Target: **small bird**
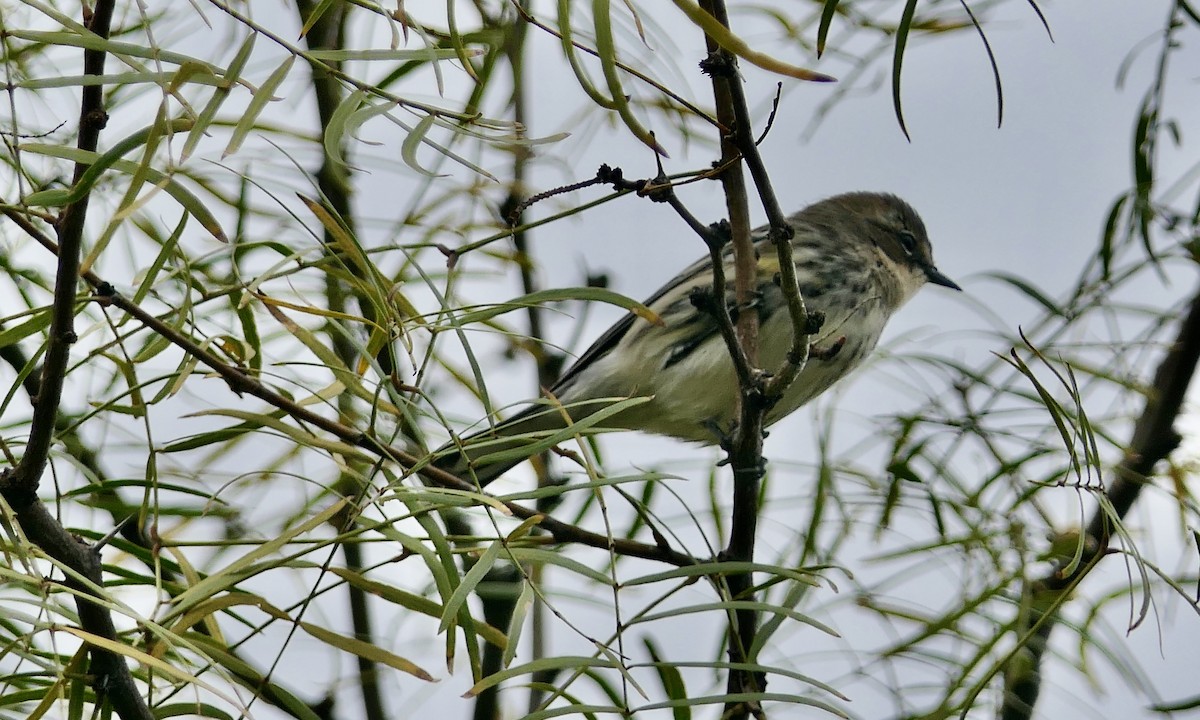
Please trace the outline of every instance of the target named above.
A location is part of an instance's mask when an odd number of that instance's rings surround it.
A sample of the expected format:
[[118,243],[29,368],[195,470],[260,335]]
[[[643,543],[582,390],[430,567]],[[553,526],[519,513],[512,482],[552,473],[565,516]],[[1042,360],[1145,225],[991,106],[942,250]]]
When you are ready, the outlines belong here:
[[[547,392],[552,402],[532,405],[502,423],[441,448],[433,465],[484,486],[529,456],[511,452],[551,433],[579,422],[622,398],[648,398],[604,419],[600,427],[638,430],[713,445],[734,426],[739,388],[736,373],[712,312],[697,306],[692,292],[712,288],[712,262],[707,256],[685,269],[643,303],[662,319],[659,325],[630,313],[598,338]],[[863,362],[875,346],[889,317],[927,282],[956,290],[962,289],[936,268],[925,226],[913,207],[891,194],[853,192],[820,201],[791,216],[793,254],[801,293],[810,312],[820,313],[825,319],[811,340],[813,353],[803,370],[767,414],[767,425],[782,419],[823,392]],[[757,261],[757,296],[750,309],[759,313],[760,368],[780,368],[792,344],[792,325],[779,282],[779,261],[765,225],[753,231]],[[725,248],[724,265],[729,288],[726,300],[733,309],[732,248]],[[503,452],[508,457],[492,462],[488,456]]]

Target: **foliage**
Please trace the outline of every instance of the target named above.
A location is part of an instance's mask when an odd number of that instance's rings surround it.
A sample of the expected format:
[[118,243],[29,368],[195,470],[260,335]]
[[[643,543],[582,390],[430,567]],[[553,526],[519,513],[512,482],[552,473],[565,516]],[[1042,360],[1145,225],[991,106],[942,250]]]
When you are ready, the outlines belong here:
[[[1168,597],[1194,608],[1195,562],[1181,570],[1142,548],[1142,530],[1122,523],[1143,487],[1175,506],[1174,536],[1195,532],[1197,507],[1171,431],[1196,359],[1187,360],[1189,297],[1160,308],[1142,302],[1140,288],[1194,277],[1200,217],[1193,168],[1164,180],[1159,157],[1181,131],[1164,113],[1165,80],[1179,35],[1196,33],[1200,18],[1184,0],[1173,2],[1133,140],[1134,176],[1070,294],[1057,298],[1015,275],[993,274],[1038,308],[1024,328],[981,306],[993,359],[977,367],[931,352],[890,353],[874,369],[907,379],[920,397],[858,441],[845,442],[847,419],[822,405],[810,465],[770,467],[755,558],[731,556],[729,477],[706,461],[630,472],[587,433],[533,462],[539,483],[486,492],[428,467],[436,448],[505,413],[516,368],[532,367],[545,387],[564,363],[559,318],[605,306],[644,311],[597,277],[578,279],[557,266],[549,289],[534,270],[549,265],[529,238],[562,229],[599,203],[645,201],[595,182],[538,195],[546,178],[588,179],[568,158],[593,136],[640,140],[647,156],[715,148],[721,109],[672,50],[686,32],[740,58],[742,73],[777,73],[789,92],[831,66],[841,81],[814,111],[811,129],[885,61],[901,128],[903,60],[912,43],[984,30],[995,1],[732,3],[729,28],[708,12],[716,3],[461,3],[300,3],[297,9],[216,2],[153,8],[118,3],[109,33],[66,6],[31,1],[0,5],[7,92],[0,268],[4,561],[0,566],[0,717],[81,717],[114,709],[123,717],[386,717],[425,699],[438,678],[470,698],[425,700],[463,717],[525,716],[698,715],[811,712],[864,717],[1029,717],[1041,684],[1069,671],[1090,678],[1098,656],[1134,686],[1149,687],[1104,611],[1125,603],[1137,627]],[[533,43],[547,43],[570,70],[568,133],[531,134],[543,72],[529,59]],[[29,515],[44,505],[47,517],[101,550],[97,576],[39,540]],[[56,301],[72,217],[81,224],[80,293]],[[36,501],[14,478],[41,436],[54,437]],[[108,684],[97,648],[127,665],[145,709]],[[69,345],[61,407],[45,385],[56,352]],[[719,174],[704,164],[666,167],[679,187]],[[73,112],[103,127],[99,147],[82,147]],[[81,71],[81,53],[108,59],[102,72]],[[878,711],[848,704],[857,691],[881,700]],[[736,676],[769,680],[748,692],[726,684]],[[102,90],[104,125],[89,102],[85,89]],[[61,333],[55,311],[74,316],[74,339]],[[1124,563],[1120,570],[1083,585],[1090,570]],[[95,613],[112,617],[111,635],[92,624]],[[742,23],[772,40],[749,43]],[[833,625],[870,631],[841,639]],[[725,631],[749,618],[750,636]],[[38,405],[57,411],[39,428]]]

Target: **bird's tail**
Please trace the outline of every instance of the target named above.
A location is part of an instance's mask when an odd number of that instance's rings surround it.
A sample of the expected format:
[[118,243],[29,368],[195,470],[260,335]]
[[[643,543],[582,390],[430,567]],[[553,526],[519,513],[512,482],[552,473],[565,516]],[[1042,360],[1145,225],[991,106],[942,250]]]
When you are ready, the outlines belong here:
[[612,404],[613,399],[574,404],[564,413],[562,406],[533,405],[492,428],[484,430],[443,446],[437,453],[433,466],[471,482],[486,485],[528,458],[584,432],[612,414],[603,410]]

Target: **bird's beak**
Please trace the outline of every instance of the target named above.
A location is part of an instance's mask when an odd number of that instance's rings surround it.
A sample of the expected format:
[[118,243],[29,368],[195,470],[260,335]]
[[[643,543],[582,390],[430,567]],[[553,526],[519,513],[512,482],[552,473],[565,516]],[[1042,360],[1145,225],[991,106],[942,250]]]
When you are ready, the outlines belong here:
[[923,268],[929,282],[958,291],[962,291],[962,288],[952,280],[931,265]]

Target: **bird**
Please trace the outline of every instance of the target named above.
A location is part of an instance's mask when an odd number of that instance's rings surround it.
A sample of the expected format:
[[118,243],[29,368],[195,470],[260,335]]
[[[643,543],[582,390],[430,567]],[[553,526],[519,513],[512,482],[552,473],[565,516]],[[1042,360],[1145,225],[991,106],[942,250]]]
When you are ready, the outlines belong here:
[[[492,427],[448,443],[435,453],[434,466],[483,487],[532,455],[519,450],[573,424],[593,422],[602,428],[637,430],[707,445],[719,444],[736,420],[739,390],[737,375],[714,313],[696,301],[696,293],[712,289],[712,262],[711,254],[693,263],[644,301],[660,322],[630,312],[589,346],[546,392],[549,402],[534,403]],[[894,194],[851,191],[809,205],[787,219],[795,232],[791,241],[799,288],[809,311],[824,319],[811,341],[812,354],[800,373],[765,415],[768,426],[791,414],[859,366],[875,347],[889,318],[927,283],[958,291],[962,288],[936,268],[925,224],[912,206]],[[792,322],[779,280],[780,260],[764,226],[752,231],[756,256],[755,300],[747,308],[758,313],[760,368],[780,368],[792,346]],[[733,309],[733,249],[725,247],[722,260],[729,287],[726,300]],[[623,397],[641,400],[618,404]]]

